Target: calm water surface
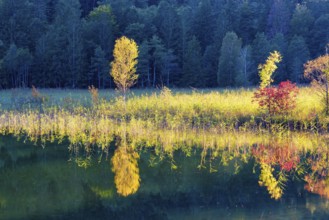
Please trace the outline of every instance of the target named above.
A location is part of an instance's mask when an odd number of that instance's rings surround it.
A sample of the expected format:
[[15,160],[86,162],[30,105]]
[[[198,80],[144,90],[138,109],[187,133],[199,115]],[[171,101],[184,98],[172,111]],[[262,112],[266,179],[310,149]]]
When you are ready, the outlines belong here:
[[[327,197],[329,193],[329,183],[327,176],[328,157],[322,157],[323,153],[289,151],[263,146],[255,146],[234,151],[228,150],[212,156],[197,148],[188,152],[178,149],[171,154],[162,154],[151,148],[134,150],[111,146],[107,152],[92,151],[87,154],[82,150],[74,151],[68,149],[69,143],[36,145],[11,137],[1,136],[0,141],[0,219],[178,219],[182,220],[203,219],[329,219],[329,205]],[[273,176],[278,180],[282,172],[284,176],[282,195],[274,198],[280,191],[268,183],[272,175],[265,172],[270,163]]]

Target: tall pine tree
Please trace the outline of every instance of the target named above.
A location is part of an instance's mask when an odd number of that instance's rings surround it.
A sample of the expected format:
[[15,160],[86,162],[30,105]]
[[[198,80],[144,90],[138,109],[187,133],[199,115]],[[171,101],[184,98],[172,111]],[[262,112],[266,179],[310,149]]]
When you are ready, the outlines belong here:
[[241,66],[239,64],[239,59],[242,42],[234,32],[229,32],[225,35],[221,48],[221,53],[219,59],[218,70],[217,77],[218,85],[222,87],[233,86],[237,85],[236,84],[236,78],[241,70]]
[[197,87],[204,87],[205,85],[205,80],[202,71],[201,60],[202,62],[201,48],[200,43],[194,35],[191,40],[187,42],[187,46],[186,53],[184,57],[183,68],[183,75],[181,80],[181,84],[186,86]]

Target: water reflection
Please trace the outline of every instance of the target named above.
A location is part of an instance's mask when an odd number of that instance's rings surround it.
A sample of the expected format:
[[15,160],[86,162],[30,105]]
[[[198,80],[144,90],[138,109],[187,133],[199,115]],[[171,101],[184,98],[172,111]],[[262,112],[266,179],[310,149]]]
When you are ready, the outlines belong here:
[[271,198],[278,199],[282,197],[285,184],[288,180],[289,175],[293,172],[300,173],[296,169],[302,167],[298,166],[300,162],[300,157],[298,153],[298,149],[296,147],[287,145],[282,146],[274,145],[266,145],[261,144],[252,148],[252,153],[254,157],[259,164],[261,172],[259,178],[259,186],[265,186],[271,196]]
[[309,171],[305,176],[306,186],[305,184],[305,189],[309,191],[310,192],[318,194],[327,198],[329,198],[329,180],[328,176],[329,162],[329,153],[327,149],[317,149],[307,158],[307,162],[309,165]]
[[115,151],[113,156],[111,160],[112,164],[112,171],[115,173],[114,180],[118,194],[126,196],[136,193],[139,188],[140,184],[140,180],[139,169],[138,164],[139,154],[132,149],[126,146],[119,146]]
[[[328,177],[329,163],[329,151],[327,147],[327,139],[323,136],[310,136],[310,134],[292,134],[288,137],[272,137],[242,133],[230,133],[220,136],[213,132],[200,132],[198,137],[196,131],[185,132],[160,131],[130,130],[129,127],[117,130],[106,147],[91,144],[85,145],[81,142],[70,143],[64,138],[60,144],[45,142],[47,147],[34,146],[30,143],[17,142],[13,137],[0,137],[0,219],[20,219],[24,217],[45,219],[51,215],[60,216],[56,219],[83,219],[80,215],[85,215],[93,219],[102,219],[111,217],[117,219],[182,219],[182,212],[186,216],[194,216],[197,220],[206,215],[224,216],[225,210],[230,214],[227,218],[256,218],[273,217],[274,210],[283,209],[286,216],[293,218],[328,216],[327,212],[329,191]],[[301,140],[313,145],[296,145]],[[304,211],[293,212],[289,207]],[[66,151],[69,144],[71,151]],[[309,143],[307,137],[313,138]],[[241,209],[239,215],[236,208]],[[259,206],[266,203],[267,207]],[[27,137],[21,137],[24,141]]]

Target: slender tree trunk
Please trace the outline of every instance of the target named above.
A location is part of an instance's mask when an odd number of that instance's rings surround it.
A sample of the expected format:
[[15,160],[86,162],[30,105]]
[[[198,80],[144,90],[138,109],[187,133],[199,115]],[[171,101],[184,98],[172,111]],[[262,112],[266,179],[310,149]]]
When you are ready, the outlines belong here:
[[247,58],[248,48],[242,50],[243,64],[244,79],[245,81],[244,83],[246,86],[248,78],[247,75]]
[[148,85],[146,86],[150,87],[151,83],[150,76],[150,68],[148,65],[147,79],[147,83]]
[[153,87],[155,87],[156,75],[156,65],[154,65],[153,74]]
[[100,78],[100,72],[98,68],[98,88],[100,88],[101,84],[101,78],[100,80],[101,76]]
[[326,115],[329,115],[329,91],[328,84],[328,80],[327,78],[326,87]]

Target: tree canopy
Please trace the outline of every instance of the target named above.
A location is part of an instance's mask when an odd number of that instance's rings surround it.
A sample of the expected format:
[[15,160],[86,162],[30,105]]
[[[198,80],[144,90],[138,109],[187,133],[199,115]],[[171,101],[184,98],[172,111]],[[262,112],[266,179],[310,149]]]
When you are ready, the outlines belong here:
[[[305,82],[301,65],[309,59],[313,59],[325,53],[325,46],[329,41],[329,1],[253,0],[248,1],[220,0],[134,0],[106,0],[98,1],[76,0],[0,0],[0,88],[7,88],[31,86],[48,87],[87,88],[90,84],[102,88],[114,87],[113,80],[104,73],[108,70],[104,63],[114,61],[113,52],[115,41],[118,37],[124,35],[141,45],[140,79],[135,85],[139,87],[176,86],[183,87],[221,87],[259,84],[258,65],[265,62],[270,51],[278,50],[283,57],[274,78],[278,82],[287,79],[297,82]],[[228,49],[229,41],[233,40],[232,33],[236,35],[236,42],[239,47],[234,47],[234,54],[229,55]],[[224,61],[233,58],[231,63]]]
[[112,69],[110,73],[115,83],[120,90],[125,94],[130,87],[135,84],[138,77],[136,73],[136,68],[138,61],[137,62],[138,52],[138,47],[135,41],[124,36],[118,39],[117,38],[115,45],[113,53],[114,60],[111,64]]

